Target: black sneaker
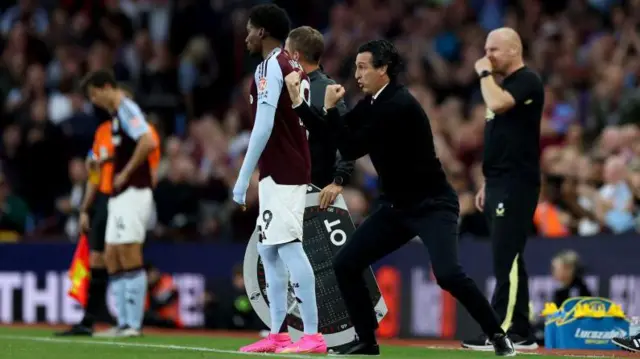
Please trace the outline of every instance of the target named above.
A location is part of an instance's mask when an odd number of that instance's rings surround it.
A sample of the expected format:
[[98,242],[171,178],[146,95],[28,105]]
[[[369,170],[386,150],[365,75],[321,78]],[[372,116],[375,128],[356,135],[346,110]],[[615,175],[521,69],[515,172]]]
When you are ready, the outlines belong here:
[[537,350],[539,347],[535,339],[530,336],[526,337],[513,333],[507,333],[512,342],[516,350],[522,350],[526,351],[531,350]]
[[493,345],[487,336],[483,334],[476,339],[466,340],[461,343],[462,347],[465,348],[480,351],[489,351],[493,350]]
[[496,356],[502,356],[509,357],[516,356],[516,351],[513,343],[511,339],[507,335],[503,334],[495,334],[492,339],[493,346]]
[[80,324],[76,324],[71,327],[67,330],[59,332],[54,333],[55,336],[92,336],[93,332],[93,328]]
[[616,338],[612,339],[612,342],[617,346],[627,351],[636,353],[640,352],[640,335],[631,338],[630,337],[624,338]]

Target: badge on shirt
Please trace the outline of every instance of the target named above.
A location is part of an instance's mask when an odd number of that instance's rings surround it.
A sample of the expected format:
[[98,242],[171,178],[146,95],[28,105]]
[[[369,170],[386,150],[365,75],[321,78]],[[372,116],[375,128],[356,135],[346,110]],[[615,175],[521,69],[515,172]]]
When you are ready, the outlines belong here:
[[130,126],[133,128],[137,128],[141,126],[142,125],[142,121],[139,117],[135,116],[137,117],[133,117],[130,121]]
[[266,89],[267,85],[267,81],[265,77],[261,77],[259,80],[258,85],[258,91],[260,92],[264,92]]
[[503,217],[505,213],[505,208],[503,202],[499,203],[496,209],[496,216],[499,217]]

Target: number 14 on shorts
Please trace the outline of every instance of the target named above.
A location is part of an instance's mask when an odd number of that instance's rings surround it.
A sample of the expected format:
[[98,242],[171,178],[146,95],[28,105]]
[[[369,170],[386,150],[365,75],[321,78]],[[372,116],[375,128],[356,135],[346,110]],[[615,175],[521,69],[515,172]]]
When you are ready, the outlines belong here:
[[259,242],[262,243],[265,239],[266,241],[266,234],[264,233],[268,228],[273,218],[273,213],[269,210],[265,210],[262,214],[262,221],[264,224],[264,229],[263,231],[262,225],[258,224],[257,228],[259,235]]

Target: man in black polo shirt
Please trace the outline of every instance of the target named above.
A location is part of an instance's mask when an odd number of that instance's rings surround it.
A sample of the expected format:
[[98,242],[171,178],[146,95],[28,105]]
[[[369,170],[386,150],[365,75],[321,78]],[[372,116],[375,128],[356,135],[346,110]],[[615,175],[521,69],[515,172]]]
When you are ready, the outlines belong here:
[[[532,350],[538,347],[533,339],[529,319],[529,304],[528,279],[523,258],[525,246],[538,200],[540,184],[539,143],[541,118],[544,100],[544,89],[540,76],[523,64],[521,40],[516,32],[508,28],[502,28],[490,32],[485,45],[486,57],[477,61],[475,67],[480,79],[482,94],[487,107],[486,116],[483,169],[485,184],[476,195],[476,207],[484,212],[489,223],[493,248],[495,277],[497,281],[492,303],[502,322],[502,329],[508,332],[518,350]],[[473,349],[486,349],[491,345],[484,336],[477,340],[465,341],[462,346]],[[499,86],[493,75],[501,76],[503,80]]]

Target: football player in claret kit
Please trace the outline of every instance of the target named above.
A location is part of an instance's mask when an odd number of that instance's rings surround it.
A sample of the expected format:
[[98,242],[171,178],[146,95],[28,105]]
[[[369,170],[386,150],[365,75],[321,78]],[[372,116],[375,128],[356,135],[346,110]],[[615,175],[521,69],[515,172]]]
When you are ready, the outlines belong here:
[[[252,173],[258,164],[260,174],[259,191],[260,212],[257,221],[257,228],[260,236],[258,250],[263,263],[267,285],[267,296],[270,303],[271,332],[268,337],[239,350],[247,352],[306,353],[327,353],[327,346],[322,334],[318,333],[318,314],[316,301],[314,272],[302,245],[303,235],[303,222],[307,186],[310,182],[310,157],[306,130],[292,107],[291,100],[284,85],[284,77],[293,71],[302,71],[301,66],[288,55],[282,46],[290,30],[290,21],[285,11],[278,6],[267,4],[252,8],[247,26],[248,33],[246,43],[250,53],[262,56],[263,60],[255,71],[250,100],[255,119],[246,155],[233,191],[233,201],[243,206]],[[289,334],[279,332],[287,314],[288,275],[287,268],[290,272],[292,285],[300,308],[305,333],[299,341],[292,343]],[[304,99],[309,102],[309,87],[304,85]],[[302,73],[301,81],[308,81],[306,74]]]
[[111,287],[116,299],[117,326],[95,336],[112,337],[135,337],[141,335],[142,324],[147,285],[146,273],[143,268],[142,249],[146,233],[146,227],[154,209],[152,189],[154,180],[148,157],[159,146],[141,110],[135,102],[128,98],[126,92],[119,88],[112,73],[105,70],[98,70],[87,75],[83,81],[83,89],[92,103],[108,111],[114,115],[111,125],[111,139],[113,147],[113,190],[107,204],[108,210],[105,237],[105,259]]

